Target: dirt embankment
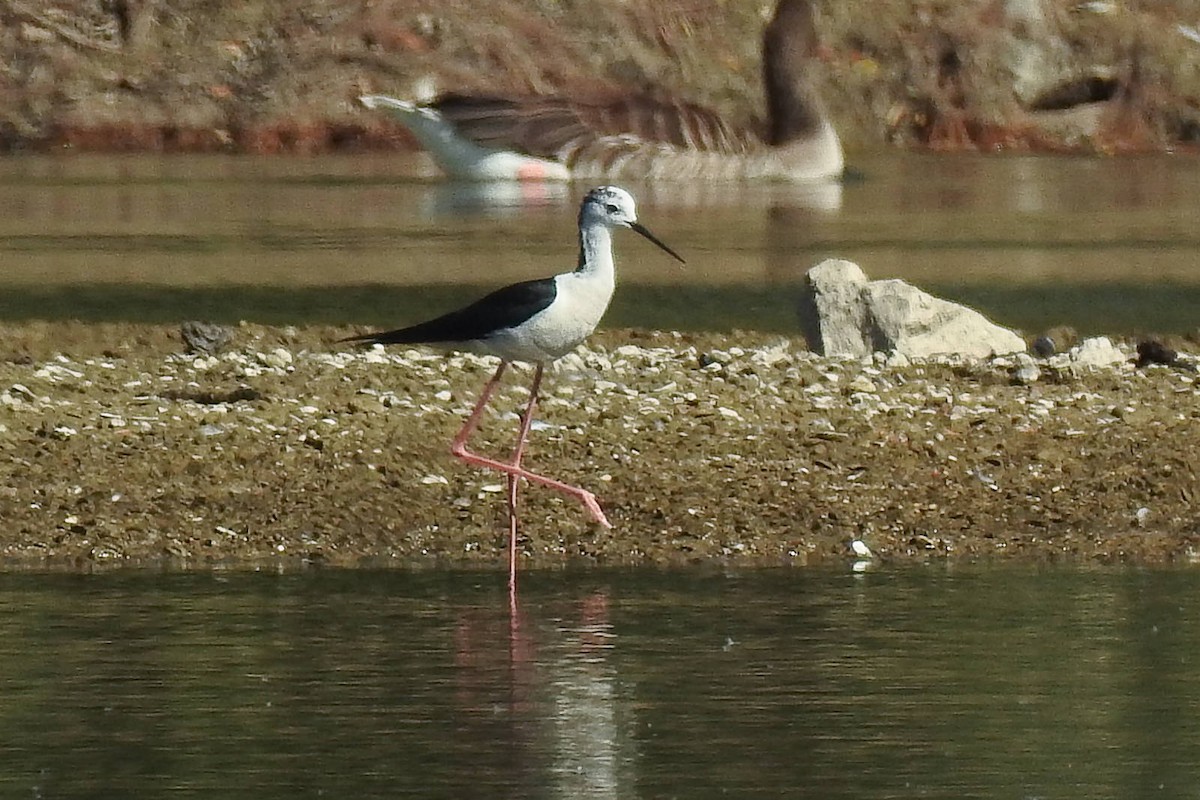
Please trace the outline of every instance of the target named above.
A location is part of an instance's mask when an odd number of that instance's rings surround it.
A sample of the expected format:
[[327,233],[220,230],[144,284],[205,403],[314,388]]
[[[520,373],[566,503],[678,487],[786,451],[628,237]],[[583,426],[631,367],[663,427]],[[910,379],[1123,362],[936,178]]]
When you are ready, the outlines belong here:
[[[7,150],[48,149],[155,151],[307,152],[412,145],[393,125],[356,107],[353,99],[365,91],[412,96],[428,83],[439,89],[535,92],[586,91],[601,87],[670,92],[745,118],[762,114],[758,41],[769,3],[675,0],[654,3],[424,0],[303,0],[297,2],[182,0],[10,0],[0,13],[0,146]],[[893,143],[942,148],[1028,148],[1097,151],[1163,151],[1193,144],[1200,134],[1200,77],[1193,67],[1200,37],[1195,8],[1182,0],[1136,3],[858,2],[818,2],[821,48],[811,72],[851,148]]]
[[[525,466],[594,490],[616,527],[612,532],[593,527],[577,504],[537,485],[522,487],[522,563],[665,564],[714,559],[743,564],[807,564],[854,558],[850,542],[861,540],[879,561],[1010,558],[1155,562],[1196,559],[1200,542],[1195,444],[1200,433],[1200,385],[1190,369],[1126,364],[1095,370],[1043,365],[1041,379],[1023,386],[1012,380],[1012,363],[837,361],[816,357],[791,340],[765,335],[690,335],[606,330],[588,348],[562,360],[548,377]],[[177,330],[161,327],[59,323],[7,325],[0,332],[0,567],[92,568],[106,564],[247,565],[276,562],[505,565],[505,497],[502,477],[462,466],[446,452],[494,362],[415,351],[350,351],[331,343],[349,330],[239,327],[228,350],[214,356],[184,354]],[[513,374],[472,445],[502,457],[511,445],[528,374]]]

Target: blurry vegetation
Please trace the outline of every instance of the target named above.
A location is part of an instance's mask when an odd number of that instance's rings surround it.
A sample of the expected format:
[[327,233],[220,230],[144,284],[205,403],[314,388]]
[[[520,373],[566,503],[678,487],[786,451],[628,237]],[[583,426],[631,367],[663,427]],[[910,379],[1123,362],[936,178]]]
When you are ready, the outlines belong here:
[[[772,0],[588,0],[516,0],[482,3],[459,0],[238,0],[9,0],[0,6],[0,149],[71,147],[87,149],[288,151],[297,152],[409,144],[391,123],[358,110],[353,99],[363,91],[412,96],[435,90],[576,92],[609,87],[676,92],[740,117],[762,113],[757,43]],[[1115,150],[1160,150],[1200,139],[1200,8],[1184,0],[1079,3],[1060,0],[908,0],[888,3],[817,0],[822,47],[813,72],[849,145],[863,148],[888,143],[942,147],[1019,147]]]

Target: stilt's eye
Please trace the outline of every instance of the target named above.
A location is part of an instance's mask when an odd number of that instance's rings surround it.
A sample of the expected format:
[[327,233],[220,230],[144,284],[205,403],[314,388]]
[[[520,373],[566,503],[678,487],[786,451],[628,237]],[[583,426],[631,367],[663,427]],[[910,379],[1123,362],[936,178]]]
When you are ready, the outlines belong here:
[[610,203],[605,206],[607,212],[611,214],[617,214],[619,211],[619,207],[615,204]]

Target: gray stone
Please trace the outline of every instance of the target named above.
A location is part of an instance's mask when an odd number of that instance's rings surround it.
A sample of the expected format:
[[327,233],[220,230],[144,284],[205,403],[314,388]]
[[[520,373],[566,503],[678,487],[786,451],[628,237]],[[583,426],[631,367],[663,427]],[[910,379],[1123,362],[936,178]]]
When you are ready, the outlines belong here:
[[1017,385],[1030,385],[1036,382],[1041,377],[1041,371],[1033,357],[1026,353],[1018,353],[1015,358],[1013,367],[1010,372],[1011,381]]
[[180,329],[181,337],[188,353],[216,354],[226,347],[233,339],[234,333],[232,328],[220,324],[201,321],[190,320],[181,323]]
[[869,316],[872,322],[871,336],[874,347],[886,352],[895,350],[914,357],[954,354],[977,358],[1024,351],[1024,340],[1011,330],[995,325],[978,312],[965,306],[935,297],[901,280],[894,279],[870,282],[867,287]]
[[869,354],[872,350],[869,340],[862,335],[867,326],[866,288],[868,284],[867,276],[858,265],[846,260],[828,259],[813,267],[806,274],[806,290],[800,300],[800,318],[801,328],[811,350],[822,355],[840,357],[857,357]]
[[812,268],[808,273],[805,293],[800,302],[801,327],[811,350],[831,357],[859,357],[874,351],[913,357],[956,355],[978,358],[1025,351],[1024,341],[1015,333],[991,322],[974,310],[933,296],[901,280],[868,281],[860,268],[850,261],[828,260]]
[[1038,337],[1032,342],[1031,349],[1034,354],[1040,358],[1048,358],[1057,352],[1057,346],[1054,339],[1046,334]]

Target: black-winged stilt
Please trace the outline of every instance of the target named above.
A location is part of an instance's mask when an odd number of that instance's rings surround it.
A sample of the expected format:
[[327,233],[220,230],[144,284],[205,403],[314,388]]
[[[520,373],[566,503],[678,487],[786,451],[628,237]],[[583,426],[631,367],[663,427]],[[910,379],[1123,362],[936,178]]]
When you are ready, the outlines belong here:
[[427,103],[416,103],[381,95],[366,95],[359,99],[367,107],[387,111],[408,128],[449,176],[474,180],[562,180],[579,179],[742,180],[763,178],[806,183],[836,180],[845,168],[840,140],[807,76],[817,45],[811,0],[780,0],[763,34],[763,76],[768,114],[767,126],[728,121],[716,112],[688,102],[668,98],[666,93],[582,96],[499,96],[448,94]]
[[[443,349],[497,356],[502,360],[486,384],[470,416],[452,442],[451,454],[470,464],[507,473],[509,477],[510,542],[509,547],[510,591],[515,589],[517,521],[517,478],[546,485],[581,501],[595,521],[606,527],[612,527],[592,492],[524,469],[521,463],[546,363],[565,355],[582,343],[594,330],[608,307],[615,285],[615,269],[612,248],[612,228],[633,229],[682,263],[682,258],[637,221],[634,197],[620,187],[606,186],[590,190],[581,204],[578,221],[580,245],[578,264],[574,271],[506,286],[465,307],[411,327],[343,339],[368,344],[429,344]],[[505,462],[472,453],[466,446],[510,361],[534,363],[535,372],[512,460]]]

